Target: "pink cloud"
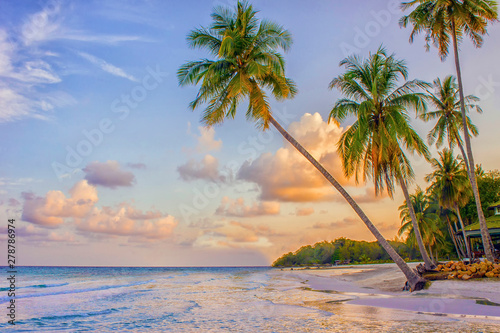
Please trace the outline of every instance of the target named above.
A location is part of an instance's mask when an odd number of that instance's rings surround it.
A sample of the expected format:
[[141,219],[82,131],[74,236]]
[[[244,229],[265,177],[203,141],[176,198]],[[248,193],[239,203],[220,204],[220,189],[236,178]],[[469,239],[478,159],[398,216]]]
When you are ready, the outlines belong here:
[[160,218],[135,220],[130,217],[129,208],[123,205],[116,210],[106,206],[102,209],[94,208],[87,218],[76,221],[77,230],[85,232],[118,236],[129,236],[144,241],[158,240],[170,237],[178,223],[173,216],[166,215]]
[[220,206],[216,209],[216,214],[221,215],[239,217],[251,217],[267,215],[278,215],[280,212],[280,204],[277,202],[256,202],[250,205],[246,206],[243,198],[231,199],[226,196],[222,198]]
[[177,170],[182,180],[187,181],[201,180],[205,180],[217,182],[224,182],[228,179],[220,174],[218,167],[219,166],[217,158],[216,158],[208,154],[199,162],[195,161],[197,160],[192,159],[177,168]]
[[98,200],[97,191],[95,187],[88,184],[87,180],[81,180],[73,186],[69,192],[71,197],[67,197],[60,191],[50,191],[43,197],[38,197],[31,193],[23,193],[24,202],[23,207],[22,220],[47,227],[54,227],[63,223],[65,217],[82,217],[86,216]]
[[[174,217],[157,211],[143,211],[134,207],[127,203],[121,203],[115,208],[106,206],[101,208],[96,207],[98,200],[96,187],[88,184],[87,180],[80,180],[69,192],[71,196],[67,197],[60,191],[50,191],[43,197],[38,197],[31,193],[23,193],[24,200],[22,220],[45,227],[56,227],[64,223],[66,219],[72,219],[77,230],[88,236],[97,235],[127,236],[133,240],[143,242],[164,239],[170,237],[178,223]],[[54,233],[43,235],[50,241],[61,241],[70,239],[68,234],[61,235]]]
[[311,215],[315,212],[314,208],[310,207],[305,207],[307,208],[297,208],[296,211],[296,215],[299,216],[307,216]]
[[114,189],[121,186],[128,187],[132,186],[135,180],[135,176],[129,171],[121,170],[120,164],[116,161],[108,161],[103,163],[95,161],[87,165],[83,170],[86,174],[85,178],[89,184],[102,186],[107,187]]

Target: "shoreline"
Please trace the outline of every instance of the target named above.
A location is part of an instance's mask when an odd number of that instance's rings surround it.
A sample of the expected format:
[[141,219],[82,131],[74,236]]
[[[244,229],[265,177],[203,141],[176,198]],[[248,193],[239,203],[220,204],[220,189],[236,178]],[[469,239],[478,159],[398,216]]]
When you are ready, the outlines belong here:
[[[304,290],[321,293],[319,300],[309,301],[304,301],[304,306],[309,306],[328,312],[338,312],[340,306],[354,307],[354,311],[360,307],[368,307],[376,310],[387,309],[403,311],[405,318],[422,319],[422,315],[431,315],[431,320],[438,318],[454,318],[492,321],[500,325],[500,279],[487,279],[463,281],[459,280],[450,280],[432,281],[429,288],[411,293],[401,290],[407,279],[394,263],[386,264],[373,264],[349,266],[336,266],[324,268],[303,268],[295,269],[284,268],[280,271],[283,275],[299,279],[304,286]],[[411,263],[410,267],[414,268],[418,263]]]

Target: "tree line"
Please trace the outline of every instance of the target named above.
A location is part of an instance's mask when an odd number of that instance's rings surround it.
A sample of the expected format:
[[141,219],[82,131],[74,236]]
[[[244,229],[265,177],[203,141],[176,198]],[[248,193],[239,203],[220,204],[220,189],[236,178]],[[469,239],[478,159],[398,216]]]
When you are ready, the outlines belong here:
[[[327,241],[319,242],[313,245],[304,246],[296,251],[285,254],[273,262],[272,267],[279,267],[308,266],[315,265],[325,265],[339,263],[373,263],[392,262],[391,258],[383,248],[376,241],[370,242],[353,240],[345,238],[339,238],[333,241]],[[421,259],[420,254],[416,248],[399,241],[388,241],[400,256],[402,256],[407,261]]]

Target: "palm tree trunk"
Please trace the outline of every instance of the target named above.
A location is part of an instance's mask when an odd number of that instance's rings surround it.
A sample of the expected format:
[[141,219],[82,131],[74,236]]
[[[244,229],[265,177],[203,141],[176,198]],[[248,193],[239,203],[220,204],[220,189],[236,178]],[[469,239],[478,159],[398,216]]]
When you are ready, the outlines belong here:
[[466,152],[465,151],[463,146],[457,133],[455,133],[455,137],[457,141],[457,144],[461,152],[462,157],[466,166],[466,169],[469,176],[470,178],[470,168]]
[[269,120],[273,125],[293,147],[295,147],[313,166],[331,183],[350,205],[367,227],[391,258],[397,265],[406,277],[410,286],[410,291],[423,290],[426,280],[415,273],[391,246],[366,215],[358,205],[348,193],[322,165],[301,145],[270,115]]
[[458,258],[460,259],[463,257],[459,251],[453,230],[450,222],[448,216],[446,218],[449,231],[450,235],[451,238],[455,248]]
[[422,239],[421,233],[418,224],[414,209],[413,208],[405,180],[401,176],[399,178],[400,185],[404,194],[409,212],[411,218],[415,236],[420,252],[424,261],[425,267],[427,270],[434,269],[435,266],[429,257]]
[[457,79],[459,87],[460,101],[463,125],[464,137],[469,165],[469,177],[476,204],[483,246],[486,257],[489,261],[494,261],[494,257],[492,249],[492,242],[482,208],[477,183],[475,172],[475,167],[469,134],[467,125],[465,105],[464,102],[464,95],[461,74],[458,50],[455,21],[452,17],[452,34],[456,69],[457,73]]
[[455,204],[455,211],[457,215],[462,231],[462,233],[464,240],[468,257],[470,261],[472,258],[470,247],[465,234],[465,230],[464,226],[460,212],[459,208],[457,204]]
[[429,248],[428,248],[430,255],[431,259],[434,265],[436,262],[436,261],[433,255],[431,246],[429,244]]

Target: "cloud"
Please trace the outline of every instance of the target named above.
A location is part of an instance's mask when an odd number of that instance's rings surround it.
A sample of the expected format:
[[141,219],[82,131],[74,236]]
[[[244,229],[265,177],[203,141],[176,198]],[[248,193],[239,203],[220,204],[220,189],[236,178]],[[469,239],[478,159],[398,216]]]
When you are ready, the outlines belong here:
[[274,245],[268,238],[275,236],[284,236],[285,234],[277,232],[266,225],[261,224],[257,225],[235,221],[224,222],[223,225],[215,229],[202,231],[198,237],[192,242],[192,247],[225,248],[266,248]]
[[30,15],[22,27],[21,34],[22,39],[25,45],[30,45],[36,43],[55,39],[62,35],[63,31],[60,18],[58,16],[61,10],[60,2],[52,1],[54,2],[49,2],[47,6],[43,8],[40,12]]
[[20,205],[21,203],[19,201],[14,198],[9,198],[8,203],[8,205],[12,207],[16,207]]
[[378,202],[388,197],[388,195],[386,191],[382,192],[377,195],[375,193],[375,188],[373,187],[367,187],[366,189],[365,187],[365,192],[360,194],[354,195],[352,195],[353,198],[358,204],[363,203],[371,203]]
[[296,216],[307,216],[311,215],[315,212],[314,208],[310,207],[306,207],[308,208],[297,208],[296,211]]
[[49,1],[45,7],[40,11],[29,16],[21,28],[21,37],[24,45],[29,46],[43,43],[55,40],[68,40],[86,42],[92,42],[110,44],[114,44],[122,42],[137,41],[147,41],[140,36],[128,35],[111,35],[93,34],[85,31],[70,29],[64,25],[64,15],[62,6],[60,1]]
[[104,60],[96,57],[87,53],[82,52],[78,52],[79,55],[100,68],[104,71],[112,75],[128,79],[129,80],[134,82],[138,82],[138,80],[133,76],[129,74],[128,74],[122,69],[111,64],[110,64]]
[[187,226],[191,228],[202,229],[215,229],[223,226],[225,224],[219,221],[214,221],[211,219],[207,217],[204,217],[192,222]]
[[164,239],[171,236],[178,223],[174,217],[169,215],[145,215],[137,214],[132,207],[123,204],[117,209],[113,209],[109,207],[104,207],[101,209],[95,207],[85,219],[76,219],[77,230],[86,232],[118,236],[128,236],[139,241],[148,241]]
[[31,193],[23,192],[23,197],[24,201],[23,205],[22,220],[46,227],[55,227],[62,224],[67,217],[83,217],[88,214],[98,200],[97,192],[94,186],[89,185],[85,179],[75,184],[69,192],[71,197],[67,197],[60,191],[49,191],[45,197],[38,197]]
[[146,164],[142,163],[127,163],[127,165],[129,168],[136,169],[144,170],[147,169],[147,168]]
[[135,176],[131,172],[120,169],[120,164],[116,161],[108,161],[103,163],[95,161],[88,164],[83,170],[86,173],[85,178],[90,184],[94,185],[98,185],[114,189],[121,186],[126,187],[132,186],[135,180]]
[[[136,36],[110,35],[98,35],[68,27],[64,19],[68,16],[60,1],[48,1],[43,9],[24,18],[20,26],[15,26],[9,30],[0,27],[0,122],[11,122],[29,118],[46,120],[51,118],[51,112],[56,109],[74,105],[77,101],[66,92],[47,88],[47,85],[52,85],[63,82],[63,77],[57,72],[68,67],[61,54],[51,50],[49,42],[57,40],[66,40],[112,44],[127,41],[142,41],[146,39]],[[86,53],[83,53],[83,57],[97,65],[102,69],[114,75],[123,77],[135,81],[134,77],[128,74],[124,70]]]
[[[263,153],[256,160],[245,162],[238,172],[237,178],[256,183],[261,187],[261,200],[272,201],[299,202],[332,201],[336,199],[336,191],[312,165],[294,148],[286,142],[285,147],[278,149],[275,154],[269,153]],[[336,152],[336,144],[343,130],[333,123],[326,124],[319,113],[312,114],[306,113],[299,121],[291,124],[288,129],[291,135],[307,149],[342,185],[354,185],[354,181],[348,181],[343,175],[341,161]]]
[[[27,241],[32,244],[35,243],[40,244],[52,242],[63,243],[70,243],[73,245],[80,243],[75,239],[75,235],[67,231],[61,234],[54,231],[49,231],[34,226],[31,224],[26,226],[16,226],[16,235]],[[5,228],[4,230],[0,230],[0,234],[7,234],[7,229]]]
[[226,196],[222,198],[220,206],[216,209],[216,214],[221,215],[237,217],[253,217],[267,215],[278,215],[280,212],[280,204],[277,202],[256,202],[250,205],[246,206],[243,198],[239,198],[234,200]]
[[215,140],[215,130],[213,127],[209,128],[199,126],[198,128],[200,132],[200,135],[197,139],[198,143],[196,150],[199,152],[216,151],[220,150],[222,146],[222,140]]
[[214,232],[210,231],[205,233],[196,239],[193,244],[194,247],[222,248],[248,248],[269,247],[273,244],[265,237],[257,237],[253,235],[249,234],[226,234]]
[[216,182],[224,182],[228,181],[228,177],[221,175],[218,168],[218,159],[208,154],[200,161],[197,161],[193,159],[188,160],[186,163],[178,167],[177,170],[182,180],[187,181],[202,180],[206,180]]
[[348,217],[341,220],[333,222],[328,223],[322,222],[315,223],[312,227],[314,229],[331,229],[335,230],[336,229],[343,228],[354,225],[360,222],[360,220],[355,218],[349,217]]
[[[72,220],[78,231],[87,236],[95,235],[126,236],[132,241],[141,242],[146,242],[164,239],[171,236],[178,223],[173,216],[155,210],[143,211],[134,207],[127,203],[121,203],[115,208],[107,206],[100,208],[96,206],[98,199],[97,189],[85,180],[81,180],[75,184],[69,192],[71,196],[67,197],[60,191],[50,191],[43,197],[39,197],[31,193],[23,193],[24,201],[22,215],[22,220],[44,227],[54,228]],[[64,240],[66,236],[57,234],[50,234],[42,233],[53,241]]]
[[4,79],[0,84],[0,122],[14,121],[22,118],[31,117],[42,119],[46,118],[45,113],[57,107],[61,107],[74,104],[75,100],[70,96],[64,92],[56,91],[41,94],[36,91],[37,87],[61,82],[61,78],[57,75],[50,64],[39,58],[39,55],[34,54],[24,61],[25,57],[19,57],[18,45],[14,44],[5,30],[0,29],[0,77]]

